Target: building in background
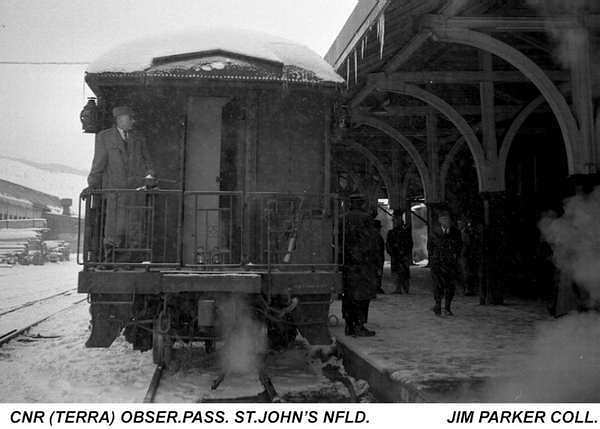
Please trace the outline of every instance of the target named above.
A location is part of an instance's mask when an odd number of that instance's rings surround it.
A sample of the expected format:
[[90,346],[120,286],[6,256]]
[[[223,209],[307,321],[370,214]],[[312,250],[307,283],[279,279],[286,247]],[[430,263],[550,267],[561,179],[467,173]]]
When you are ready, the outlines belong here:
[[68,242],[74,250],[77,242],[77,218],[71,216],[72,199],[64,199],[29,188],[15,183],[0,179],[0,226],[5,228],[20,227],[15,221],[29,219],[45,219],[48,230],[44,235],[45,240],[62,240]]
[[42,218],[45,213],[54,213],[59,214],[63,212],[61,201],[58,197],[41,192],[21,185],[4,180],[0,180],[0,220],[31,219]]

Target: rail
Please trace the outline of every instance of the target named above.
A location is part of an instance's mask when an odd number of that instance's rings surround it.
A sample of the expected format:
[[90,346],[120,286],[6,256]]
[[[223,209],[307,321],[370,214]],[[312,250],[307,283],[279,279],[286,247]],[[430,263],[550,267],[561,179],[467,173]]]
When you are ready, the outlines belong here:
[[152,189],[106,189],[87,192],[80,200],[78,246],[83,242],[83,250],[76,260],[87,268],[115,267],[119,266],[153,268],[183,268],[197,270],[250,269],[266,270],[305,269],[335,270],[341,263],[341,246],[343,238],[343,200],[333,194],[258,192],[246,193],[234,191],[191,191]]

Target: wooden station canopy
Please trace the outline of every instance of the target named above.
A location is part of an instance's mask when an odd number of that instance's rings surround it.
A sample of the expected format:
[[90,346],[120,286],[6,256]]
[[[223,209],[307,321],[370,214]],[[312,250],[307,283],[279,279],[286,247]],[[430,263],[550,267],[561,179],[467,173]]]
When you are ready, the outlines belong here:
[[[561,135],[564,145],[569,176],[597,174],[599,165],[598,135],[600,118],[595,112],[595,89],[600,81],[600,2],[581,0],[360,0],[325,58],[346,81],[345,105],[348,113],[349,130],[343,146],[372,164],[380,172],[382,189],[396,206],[404,204],[411,180],[416,182],[428,202],[444,202],[446,177],[451,164],[458,154],[470,154],[476,170],[478,191],[486,193],[504,191],[507,157],[516,135],[527,133]],[[523,126],[533,113],[552,118],[536,128]]]

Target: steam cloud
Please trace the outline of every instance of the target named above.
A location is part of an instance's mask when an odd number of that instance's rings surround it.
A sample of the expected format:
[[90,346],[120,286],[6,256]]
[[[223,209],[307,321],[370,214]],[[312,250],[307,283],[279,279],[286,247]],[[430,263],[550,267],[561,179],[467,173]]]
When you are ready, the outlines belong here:
[[[556,58],[566,69],[572,69],[574,64],[578,62],[580,54],[582,55],[585,44],[585,33],[583,29],[575,28],[571,29],[559,28],[550,23],[546,26],[546,30],[556,44],[554,52]],[[528,4],[537,11],[539,15],[544,16],[580,15],[586,12],[593,0],[527,0]]]
[[549,321],[538,327],[538,333],[524,364],[520,366],[520,374],[509,381],[500,383],[496,382],[490,383],[483,399],[488,402],[600,402],[600,373],[598,369],[600,364],[600,346],[598,342],[600,335],[600,314],[591,311],[591,313],[571,314],[562,318]]
[[581,287],[588,292],[592,301],[600,300],[600,241],[600,186],[588,195],[577,195],[566,200],[563,214],[560,218],[549,216],[541,220],[539,226],[545,239],[552,245],[554,262],[559,269]]
[[262,363],[262,356],[267,347],[266,332],[264,325],[252,317],[251,311],[247,303],[242,298],[238,298],[226,303],[223,307],[228,312],[224,314],[224,320],[225,344],[220,354],[222,367],[226,373],[244,374],[253,372],[257,373]]
[[[504,401],[533,402],[600,402],[600,312],[595,312],[571,313],[561,318],[544,322],[538,325],[535,338],[517,377],[504,383],[495,383],[489,387],[487,400],[495,402]],[[563,216],[550,215],[541,220],[539,226],[545,239],[552,245],[554,261],[567,281],[563,284],[569,293],[571,280],[588,292],[591,301],[600,299],[600,191],[600,186],[588,195],[577,195],[565,200]],[[595,302],[588,302],[586,308],[592,308]]]

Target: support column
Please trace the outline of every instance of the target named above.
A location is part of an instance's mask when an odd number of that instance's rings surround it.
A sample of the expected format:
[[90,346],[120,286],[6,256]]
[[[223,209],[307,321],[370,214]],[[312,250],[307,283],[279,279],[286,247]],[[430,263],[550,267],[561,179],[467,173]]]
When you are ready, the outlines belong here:
[[[480,83],[480,92],[481,114],[482,117],[481,126],[483,141],[483,146],[488,162],[495,162],[498,157],[496,129],[495,107],[494,98],[494,81],[484,81]],[[481,68],[485,72],[493,73],[492,55],[488,52],[484,51],[479,51]]]
[[[426,116],[427,151],[431,185],[431,195],[428,199],[427,204],[428,236],[438,224],[438,214],[440,210],[448,208],[441,200],[441,173],[439,159],[438,118],[436,112],[430,108]],[[430,254],[429,240],[427,249]]]
[[598,158],[598,151],[594,139],[595,135],[594,126],[594,116],[592,96],[592,80],[590,56],[590,51],[589,30],[586,28],[569,29],[571,33],[567,40],[571,41],[569,48],[570,52],[571,60],[572,99],[576,116],[578,120],[582,143],[582,156],[585,161],[586,173],[593,174],[597,172],[597,168],[600,161]]
[[432,231],[431,230],[439,226],[439,223],[437,219],[440,211],[448,209],[446,203],[438,201],[434,202],[426,202],[427,210],[428,234]]
[[438,119],[436,112],[432,109],[427,113],[426,120],[427,148],[429,170],[431,178],[431,196],[428,198],[432,201],[438,201],[441,196],[441,175],[439,159]]
[[391,179],[394,185],[394,189],[388,189],[390,199],[389,203],[391,208],[395,211],[399,209],[403,210],[405,206],[406,195],[403,195],[402,188],[403,190],[402,176],[400,169],[400,148],[396,146],[393,147],[391,160],[392,162],[392,169]]
[[483,200],[483,222],[481,234],[481,255],[482,257],[480,283],[480,304],[484,305],[489,304],[498,305],[503,304],[506,260],[506,201],[505,192],[482,192],[481,196]]
[[[480,90],[482,142],[488,168],[486,168],[486,191],[481,193],[483,201],[483,224],[479,233],[474,239],[480,241],[481,257],[481,263],[477,264],[480,302],[483,305],[492,304],[496,305],[503,304],[506,263],[506,208],[504,188],[499,174],[503,174],[498,167],[499,160],[496,127],[494,81],[485,81],[480,84]],[[481,69],[485,72],[493,73],[493,58],[491,53],[487,51],[480,51],[479,56]]]

